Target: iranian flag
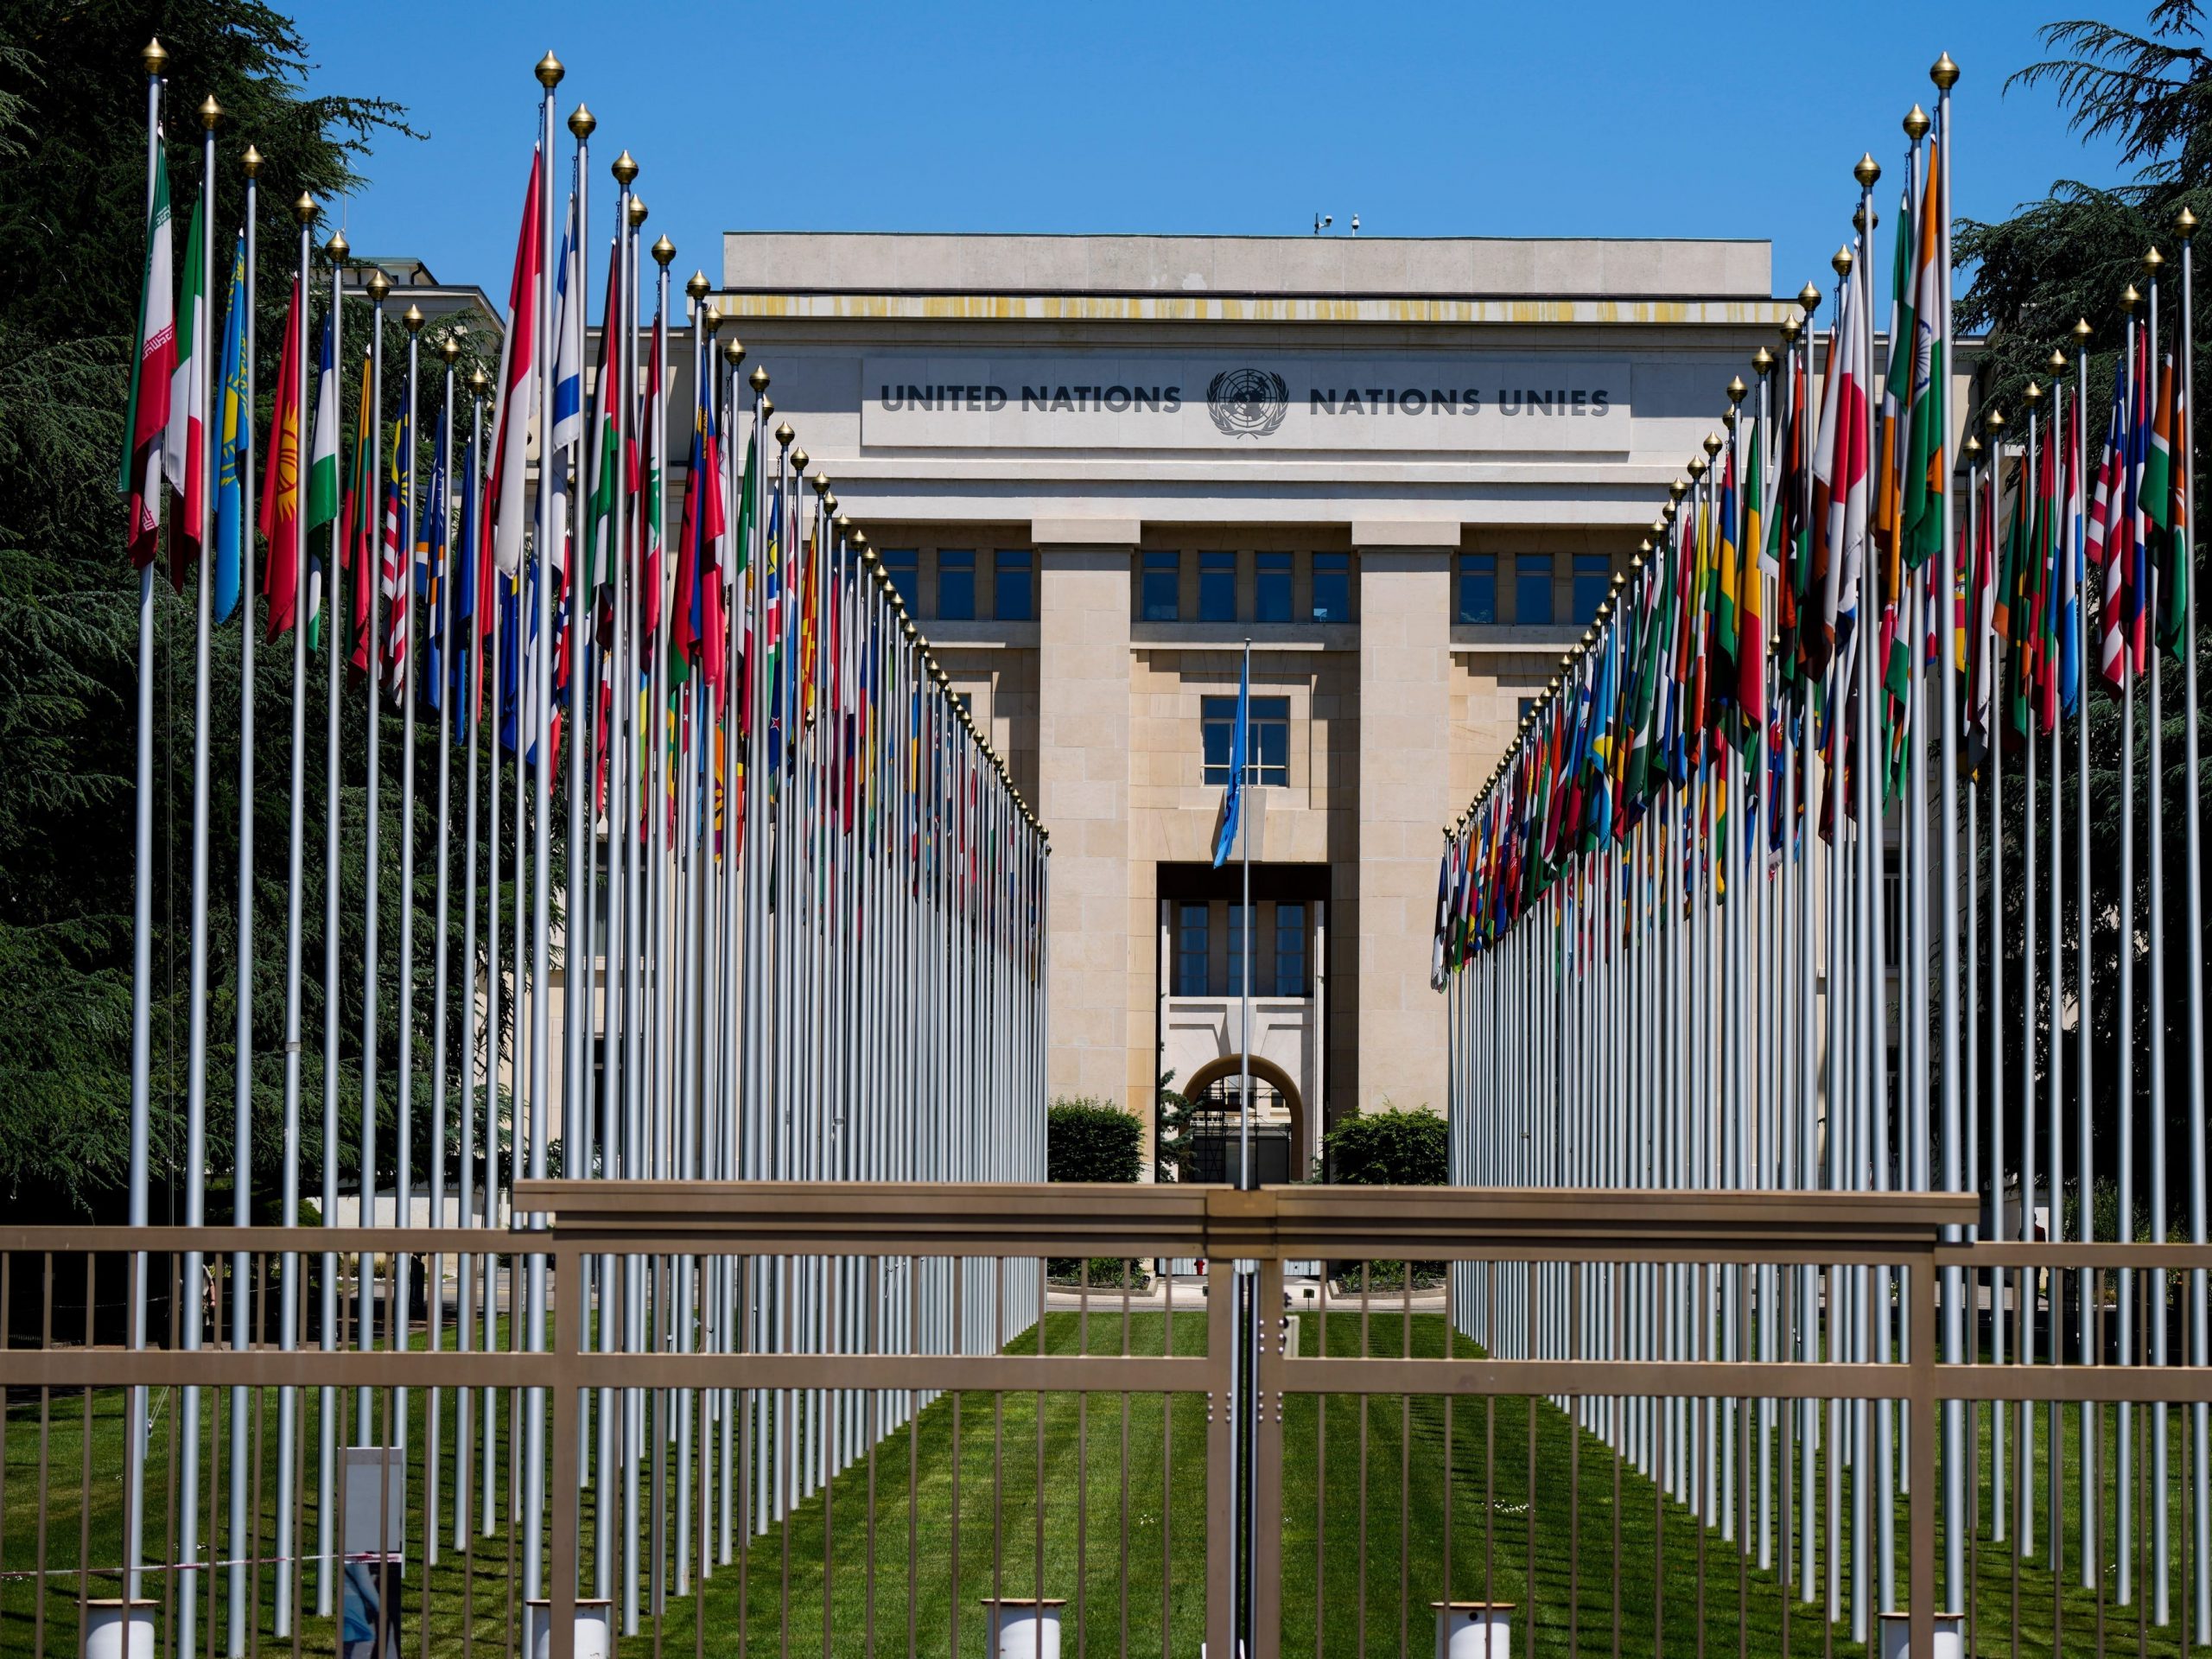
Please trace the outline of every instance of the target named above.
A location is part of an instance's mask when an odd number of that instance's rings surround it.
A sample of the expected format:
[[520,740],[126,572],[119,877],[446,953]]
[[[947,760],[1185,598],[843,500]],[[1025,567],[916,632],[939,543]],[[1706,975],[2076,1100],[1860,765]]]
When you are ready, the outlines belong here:
[[130,524],[126,543],[134,567],[143,569],[153,561],[158,544],[166,429],[168,423],[175,350],[171,215],[166,161],[157,145],[143,272],[137,352],[134,355],[126,427],[130,437],[122,461],[118,486],[129,498]]
[[177,497],[171,537],[173,583],[181,591],[186,570],[200,555],[202,524],[207,503],[206,417],[208,399],[207,296],[203,268],[204,208],[196,206],[188,238],[182,288],[177,308],[175,358],[169,381],[169,404],[164,443],[163,470]]

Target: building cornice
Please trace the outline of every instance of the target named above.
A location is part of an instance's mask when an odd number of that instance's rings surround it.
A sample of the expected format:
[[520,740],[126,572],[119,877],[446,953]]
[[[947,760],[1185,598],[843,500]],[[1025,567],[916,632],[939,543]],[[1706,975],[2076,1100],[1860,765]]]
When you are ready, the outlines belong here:
[[868,292],[784,292],[722,290],[711,299],[724,321],[758,319],[812,321],[1059,323],[1100,322],[1255,323],[1278,325],[1545,326],[1778,328],[1788,316],[1801,315],[1793,300],[1638,299],[1389,296],[1249,296],[1195,292],[1109,294]]

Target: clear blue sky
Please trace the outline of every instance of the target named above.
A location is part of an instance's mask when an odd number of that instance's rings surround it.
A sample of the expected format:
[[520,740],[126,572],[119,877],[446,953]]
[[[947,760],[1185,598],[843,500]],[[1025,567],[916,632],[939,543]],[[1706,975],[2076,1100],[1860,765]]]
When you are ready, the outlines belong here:
[[2037,25],[2086,10],[2139,22],[2142,0],[1975,0],[1974,3],[1655,5],[1643,0],[1397,5],[1269,3],[668,5],[652,0],[449,5],[412,13],[317,0],[300,9],[318,90],[379,93],[405,105],[427,142],[386,137],[369,164],[370,187],[347,206],[350,241],[362,252],[417,254],[444,280],[479,282],[502,303],[534,118],[533,62],[550,46],[569,66],[560,110],[586,100],[599,118],[591,187],[601,226],[612,203],[607,165],[626,146],[639,160],[651,226],[677,244],[677,276],[700,266],[716,279],[724,229],[1307,233],[1316,211],[1378,235],[1676,235],[1770,238],[1778,292],[1827,275],[1827,256],[1848,235],[1853,162],[1870,148],[1895,179],[1909,105],[1934,103],[1925,70],[1941,49],[1961,63],[1954,207],[1967,217],[1999,216],[2060,177],[2113,180],[2110,149],[2081,145],[2043,91],[2002,92],[2005,75],[2039,55]]

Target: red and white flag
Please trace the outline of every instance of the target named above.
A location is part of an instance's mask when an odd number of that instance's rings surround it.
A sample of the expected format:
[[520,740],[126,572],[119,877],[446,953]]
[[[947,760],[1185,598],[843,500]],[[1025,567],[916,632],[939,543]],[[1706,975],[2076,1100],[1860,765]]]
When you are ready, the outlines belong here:
[[135,567],[143,569],[154,559],[158,545],[166,430],[168,423],[175,348],[171,214],[166,162],[156,145],[151,207],[149,213],[137,339],[126,426],[129,436],[118,486],[130,498],[127,547]]
[[490,481],[485,495],[489,543],[496,569],[512,577],[519,569],[530,515],[525,490],[529,430],[538,404],[535,393],[537,301],[540,274],[541,156],[533,153],[511,285],[509,326],[503,340]]

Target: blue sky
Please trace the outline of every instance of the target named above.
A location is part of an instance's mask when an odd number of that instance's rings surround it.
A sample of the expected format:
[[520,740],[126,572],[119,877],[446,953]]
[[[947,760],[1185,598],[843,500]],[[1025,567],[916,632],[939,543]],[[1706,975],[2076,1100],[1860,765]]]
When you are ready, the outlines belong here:
[[724,229],[1307,233],[1318,211],[1378,235],[1675,235],[1770,238],[1778,292],[1827,275],[1827,257],[1848,236],[1853,162],[1870,148],[1895,179],[1906,109],[1933,99],[1925,70],[1941,49],[1961,63],[1954,207],[1967,217],[1998,217],[2060,177],[2113,181],[2115,157],[2069,133],[2045,91],[2002,88],[2007,74],[2038,56],[2037,24],[2090,9],[2132,23],[2140,0],[2093,9],[2083,0],[1658,6],[1630,0],[1403,5],[1273,3],[663,5],[657,1],[460,4],[402,20],[388,10],[319,0],[299,10],[319,91],[381,93],[406,105],[427,142],[386,137],[370,162],[371,185],[346,207],[349,239],[360,252],[416,254],[443,280],[478,282],[502,302],[534,119],[533,62],[550,46],[569,66],[560,110],[587,101],[601,121],[592,157],[597,219],[612,206],[607,165],[626,146],[639,159],[652,233],[673,238],[678,277],[700,266],[716,277]]

